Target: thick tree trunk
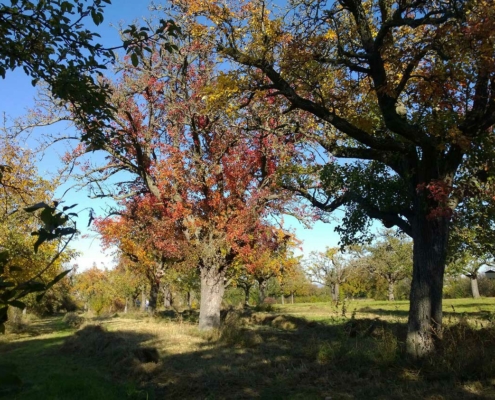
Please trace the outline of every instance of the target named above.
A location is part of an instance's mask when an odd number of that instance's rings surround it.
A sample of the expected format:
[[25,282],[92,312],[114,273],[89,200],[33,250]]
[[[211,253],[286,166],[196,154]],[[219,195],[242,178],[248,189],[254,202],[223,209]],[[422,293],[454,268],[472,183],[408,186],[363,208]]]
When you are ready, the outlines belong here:
[[158,298],[159,292],[160,287],[159,282],[154,279],[153,279],[151,280],[150,281],[150,294],[149,299],[148,310],[152,313],[156,311],[157,307]]
[[266,298],[267,281],[265,280],[263,280],[258,282],[259,284],[259,303],[262,304],[263,304]]
[[477,274],[472,274],[470,277],[471,282],[471,286],[472,294],[473,298],[480,298],[480,296],[478,284]]
[[224,273],[216,267],[203,267],[200,272],[201,274],[201,294],[200,305],[199,328],[201,330],[208,330],[218,328],[220,327],[220,311],[225,289],[224,280]]
[[434,350],[434,337],[441,337],[442,319],[442,296],[447,244],[449,232],[448,218],[444,217],[436,218],[428,218],[424,211],[422,216],[417,216],[412,225],[412,234],[414,242],[413,259],[413,277],[411,286],[407,341],[407,352],[415,358],[422,358]]
[[395,299],[394,291],[394,287],[395,285],[393,281],[389,281],[388,284],[388,300],[390,301],[394,301]]

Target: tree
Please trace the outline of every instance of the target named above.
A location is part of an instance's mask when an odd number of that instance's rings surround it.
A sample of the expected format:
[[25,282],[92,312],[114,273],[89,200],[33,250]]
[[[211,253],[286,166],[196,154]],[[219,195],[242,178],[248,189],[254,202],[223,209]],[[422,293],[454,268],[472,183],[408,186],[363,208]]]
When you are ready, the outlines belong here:
[[333,301],[339,301],[340,297],[340,286],[346,281],[350,274],[350,269],[348,268],[347,261],[339,250],[339,248],[329,248],[328,246],[324,252],[319,252],[315,251],[311,252],[306,269],[307,274],[312,282],[318,284],[326,286],[330,288],[331,294]]
[[216,28],[209,31],[221,55],[236,63],[243,87],[254,91],[271,90],[286,101],[288,110],[303,110],[313,116],[320,131],[308,135],[308,140],[317,143],[329,153],[329,159],[325,166],[313,168],[314,183],[296,176],[287,177],[285,184],[324,212],[331,212],[345,205],[346,214],[339,229],[344,245],[362,238],[372,219],[378,219],[388,228],[396,226],[414,240],[414,262],[407,339],[407,351],[417,358],[433,352],[435,335],[441,337],[442,315],[442,289],[452,214],[487,191],[492,193],[494,142],[492,126],[495,121],[495,61],[493,54],[495,7],[486,0],[460,1],[357,0],[323,1],[291,1],[289,10],[277,14],[263,1],[255,0],[240,4],[192,0],[175,0],[174,4],[180,12],[193,16],[206,16]]
[[0,141],[0,163],[9,166],[4,168],[0,176],[0,331],[4,332],[4,324],[8,318],[8,307],[26,308],[25,300],[28,295],[36,293],[39,301],[45,292],[66,275],[70,271],[63,271],[63,265],[76,254],[66,247],[77,231],[75,225],[70,223],[70,215],[64,213],[69,207],[62,211],[57,210],[57,205],[51,206],[47,204],[54,188],[54,183],[39,177],[36,168],[32,162],[33,153],[21,147],[14,139],[2,137]]
[[309,293],[311,284],[308,279],[300,263],[300,257],[299,257],[292,271],[283,274],[281,278],[280,287],[282,299],[282,303],[284,303],[284,297],[287,296],[291,298],[291,304],[294,304],[294,295],[306,295]]
[[362,248],[363,252],[359,255],[361,259],[359,260],[368,270],[372,274],[378,276],[386,281],[388,290],[388,300],[391,301],[395,300],[395,287],[397,283],[411,275],[413,262],[412,257],[413,250],[411,241],[407,240],[404,235],[397,234],[391,230],[385,230],[380,235],[380,239],[371,245]]
[[[259,303],[263,304],[267,296],[268,283],[273,278],[280,280],[284,274],[291,274],[298,260],[293,255],[293,249],[298,242],[295,237],[282,229],[278,229],[272,228],[259,237],[257,241],[247,254],[240,254],[241,265],[244,266],[243,272],[258,284]],[[245,289],[249,284],[249,279],[243,283]],[[245,293],[248,300],[249,290]]]
[[129,199],[123,203],[124,208],[117,212],[119,217],[109,218],[97,218],[95,222],[95,228],[100,233],[105,247],[116,246],[120,253],[130,261],[136,274],[146,277],[150,288],[149,308],[152,313],[156,310],[158,298],[163,279],[175,263],[186,257],[185,238],[166,208],[159,204],[153,197],[149,197]]
[[462,274],[470,279],[471,292],[473,298],[480,298],[479,286],[478,285],[479,271],[484,266],[489,266],[493,265],[493,259],[488,256],[480,257],[467,251],[452,258],[447,266],[447,275]]
[[[109,64],[114,62],[114,51],[124,48],[131,58],[136,65],[145,52],[149,51],[149,43],[176,35],[178,27],[171,21],[160,20],[160,24],[152,33],[148,27],[138,27],[131,25],[124,31],[125,39],[122,44],[111,48],[105,48],[94,40],[101,35],[87,29],[88,18],[96,25],[100,25],[104,19],[104,8],[111,0],[46,0],[34,2],[29,0],[11,0],[9,4],[0,3],[0,77],[5,78],[7,71],[22,67],[25,73],[31,77],[33,86],[40,80],[47,83],[52,94],[64,106],[77,116],[79,123],[85,130],[82,139],[97,144],[101,138],[100,131],[106,124],[114,111],[109,102],[109,88],[101,78],[101,72]],[[174,46],[168,42],[164,48],[167,52],[174,50]]]
[[[265,218],[269,209],[277,211],[287,204],[291,194],[277,188],[275,171],[279,162],[294,148],[286,134],[290,127],[288,118],[262,118],[266,109],[255,98],[247,97],[227,106],[224,97],[224,75],[215,76],[211,45],[187,34],[187,29],[183,28],[185,34],[175,41],[180,51],[172,53],[160,52],[164,42],[137,67],[125,60],[119,67],[122,72],[120,80],[110,84],[112,91],[112,107],[117,111],[109,127],[104,130],[100,147],[108,156],[106,165],[84,165],[82,185],[88,185],[95,197],[111,196],[122,199],[133,199],[140,208],[146,201],[162,221],[174,227],[172,234],[161,236],[157,231],[150,239],[168,244],[178,230],[197,261],[201,283],[200,328],[209,329],[220,326],[220,309],[227,272],[238,254],[247,253],[273,229]],[[80,145],[65,159],[69,162],[95,149],[92,145]],[[118,184],[107,191],[104,183],[122,171],[129,173]],[[263,125],[253,124],[254,120],[264,120]]]

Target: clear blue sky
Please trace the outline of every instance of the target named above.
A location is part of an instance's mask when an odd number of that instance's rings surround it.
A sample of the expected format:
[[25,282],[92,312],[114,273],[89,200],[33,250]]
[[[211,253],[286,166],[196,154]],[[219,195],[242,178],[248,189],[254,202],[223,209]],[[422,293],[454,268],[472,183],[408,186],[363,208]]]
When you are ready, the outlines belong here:
[[[0,79],[0,113],[12,119],[26,114],[28,109],[33,106],[36,89],[31,86],[31,79],[25,75],[21,68],[11,72],[7,72],[6,79]],[[101,35],[101,43],[106,46],[114,46],[120,44],[119,36],[116,28],[120,23],[127,25],[150,15],[147,1],[119,0],[113,0],[113,4],[107,7],[104,14],[105,18],[104,22],[98,27],[88,27]],[[338,237],[335,233],[333,225],[319,222],[315,224],[313,229],[306,229],[292,217],[285,218],[287,226],[294,229],[299,239],[303,241],[303,253],[307,254],[314,250],[322,250],[327,246],[336,246],[338,242]],[[88,212],[85,210],[80,212],[78,226],[84,235],[89,233],[90,237],[78,239],[72,246],[83,254],[75,261],[81,269],[86,269],[94,263],[100,267],[104,264],[109,267],[112,263],[111,256],[103,253],[98,238],[92,233],[86,230]],[[67,205],[78,203],[77,211],[92,207],[101,216],[107,204],[101,200],[90,200],[84,190],[78,192],[70,192],[63,198]],[[50,149],[38,163],[39,171],[41,175],[45,176],[55,172],[59,165],[59,155],[63,154],[64,149],[61,145]],[[38,130],[33,132],[26,146],[34,146],[42,131]],[[60,125],[48,128],[44,128],[45,132],[55,132],[66,127]],[[60,195],[64,191],[59,191],[56,195]]]

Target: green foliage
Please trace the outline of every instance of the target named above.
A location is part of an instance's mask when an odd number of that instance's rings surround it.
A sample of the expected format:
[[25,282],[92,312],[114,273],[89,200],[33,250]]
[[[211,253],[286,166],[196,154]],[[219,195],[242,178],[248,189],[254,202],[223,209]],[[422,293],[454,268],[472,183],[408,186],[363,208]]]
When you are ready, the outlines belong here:
[[[25,212],[32,213],[41,210],[40,215],[40,219],[43,224],[39,231],[32,233],[39,237],[34,246],[34,252],[37,253],[40,245],[45,242],[55,240],[62,241],[66,235],[70,235],[70,239],[63,243],[62,250],[55,251],[47,262],[43,265],[41,270],[36,273],[26,270],[29,266],[24,266],[13,265],[11,261],[16,259],[17,255],[11,251],[7,250],[0,252],[0,332],[5,333],[5,323],[8,319],[8,311],[9,307],[15,307],[21,309],[27,308],[24,300],[28,295],[36,293],[36,301],[40,301],[44,297],[45,293],[66,276],[70,271],[70,269],[59,273],[47,281],[42,279],[43,275],[59,258],[70,240],[77,232],[74,221],[72,227],[63,227],[70,219],[71,213],[67,215],[63,212],[73,207],[64,207],[64,211],[60,212],[57,209],[58,202],[53,207],[43,203],[38,203],[33,206],[25,208]],[[31,273],[31,278],[24,278],[30,275]]]

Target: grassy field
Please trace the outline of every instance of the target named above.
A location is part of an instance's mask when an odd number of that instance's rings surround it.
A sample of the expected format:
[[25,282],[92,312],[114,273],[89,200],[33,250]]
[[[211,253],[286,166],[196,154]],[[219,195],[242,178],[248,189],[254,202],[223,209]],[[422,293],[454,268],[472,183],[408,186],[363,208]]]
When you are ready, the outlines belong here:
[[221,331],[207,334],[198,331],[195,324],[196,313],[180,315],[165,311],[155,318],[139,314],[90,319],[78,330],[69,327],[62,320],[62,316],[44,319],[32,319],[27,325],[16,327],[21,332],[8,334],[0,338],[0,398],[11,399],[330,399],[495,399],[495,326],[492,319],[495,314],[495,299],[445,301],[447,329],[436,356],[420,363],[411,361],[404,355],[405,321],[408,302],[388,302],[354,301],[334,305],[318,303],[279,306],[269,312],[228,312]]

